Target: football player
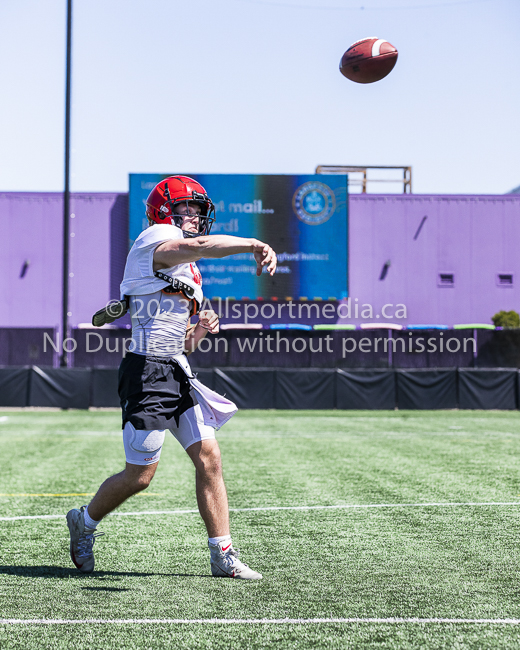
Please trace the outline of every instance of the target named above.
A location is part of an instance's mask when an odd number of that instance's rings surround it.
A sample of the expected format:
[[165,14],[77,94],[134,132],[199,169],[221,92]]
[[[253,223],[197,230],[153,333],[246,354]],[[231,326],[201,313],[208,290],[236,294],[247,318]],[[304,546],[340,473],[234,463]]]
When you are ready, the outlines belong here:
[[[231,540],[227,495],[222,473],[220,450],[214,432],[236,412],[236,405],[210,390],[193,377],[186,354],[194,350],[207,333],[217,333],[219,329],[218,315],[212,310],[199,311],[203,300],[202,279],[196,263],[200,259],[216,259],[239,253],[253,253],[259,276],[264,266],[272,276],[277,266],[276,254],[269,245],[258,240],[225,235],[209,235],[214,218],[214,206],[203,187],[187,176],[172,176],[160,182],[151,192],[145,204],[149,227],[138,236],[128,256],[120,292],[128,303],[132,325],[132,349],[122,360],[119,372],[119,392],[122,409],[123,440],[126,457],[126,468],[103,483],[89,505],[68,512],[67,521],[70,533],[70,552],[72,561],[80,571],[88,573],[94,570],[93,545],[100,533],[95,530],[102,519],[131,496],[148,487],[157,469],[166,430],[170,431],[188,453],[196,468],[196,493],[199,511],[207,529],[212,576],[259,580],[262,575],[241,562]],[[190,327],[189,322],[193,314],[198,314],[198,322]]]

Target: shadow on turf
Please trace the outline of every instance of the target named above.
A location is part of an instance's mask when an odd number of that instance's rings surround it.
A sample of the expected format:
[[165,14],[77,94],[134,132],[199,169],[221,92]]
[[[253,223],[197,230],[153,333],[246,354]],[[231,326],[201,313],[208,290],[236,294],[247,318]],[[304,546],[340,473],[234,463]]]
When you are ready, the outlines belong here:
[[0,566],[0,574],[13,575],[27,577],[54,578],[58,577],[63,578],[67,577],[74,578],[98,578],[119,576],[124,577],[154,577],[158,576],[171,577],[180,577],[213,578],[211,575],[164,573],[154,573],[107,571],[95,571],[90,574],[81,573],[77,569],[51,566]]

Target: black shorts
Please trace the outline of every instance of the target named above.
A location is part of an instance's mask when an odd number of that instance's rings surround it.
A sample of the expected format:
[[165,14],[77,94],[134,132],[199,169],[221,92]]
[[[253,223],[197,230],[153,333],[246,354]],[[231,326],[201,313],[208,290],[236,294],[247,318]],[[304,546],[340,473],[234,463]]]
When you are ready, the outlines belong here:
[[118,388],[122,412],[122,428],[128,421],[138,430],[145,430],[168,429],[179,426],[179,416],[199,402],[190,393],[191,388],[188,378],[183,370],[174,360],[128,353],[121,363],[119,369],[119,381]]

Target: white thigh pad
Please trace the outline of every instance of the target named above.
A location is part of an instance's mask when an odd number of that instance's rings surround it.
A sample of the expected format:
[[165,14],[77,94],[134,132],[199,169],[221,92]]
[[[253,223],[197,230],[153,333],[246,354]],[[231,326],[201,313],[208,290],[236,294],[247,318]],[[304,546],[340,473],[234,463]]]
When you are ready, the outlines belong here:
[[131,464],[145,465],[158,462],[164,441],[165,435],[165,430],[136,430],[130,422],[126,422],[123,432],[123,439],[127,462]]
[[154,430],[150,431],[146,430],[137,430],[130,424],[133,430],[129,443],[131,448],[135,451],[145,453],[154,452],[161,448],[163,444],[165,436],[164,430]]

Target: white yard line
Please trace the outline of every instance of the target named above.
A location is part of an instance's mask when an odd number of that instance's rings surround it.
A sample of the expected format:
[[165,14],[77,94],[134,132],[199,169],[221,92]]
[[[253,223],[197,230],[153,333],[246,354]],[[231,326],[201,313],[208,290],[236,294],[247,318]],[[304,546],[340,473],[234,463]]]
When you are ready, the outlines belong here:
[[[95,491],[90,493],[0,493],[0,497],[31,497],[38,498],[42,497],[47,498],[61,497],[84,496],[91,496],[95,495]],[[166,493],[156,493],[150,492],[144,491],[146,492],[139,492],[133,496],[164,496]]]
[[[230,508],[230,512],[277,511],[292,511],[346,509],[392,508],[397,508],[444,507],[469,507],[492,506],[520,506],[520,501],[515,502],[459,502],[419,503],[391,504],[355,504],[333,505],[295,506],[274,506],[243,508]],[[129,512],[116,512],[110,513],[110,516],[133,516],[166,515],[198,514],[198,509],[191,509],[189,510],[171,510],[151,511]],[[59,519],[65,516],[63,514],[47,515],[30,515],[6,517],[0,517],[0,521],[10,521],[30,519]]]
[[520,625],[520,619],[474,619],[452,618],[418,618],[393,617],[389,618],[288,618],[272,619],[268,618],[246,619],[220,619],[216,618],[200,619],[66,619],[0,619],[0,625],[9,624],[32,625],[56,625],[95,624],[137,625],[146,624],[214,624],[221,625],[252,624],[304,625],[309,624],[431,624],[482,624],[505,625]]

